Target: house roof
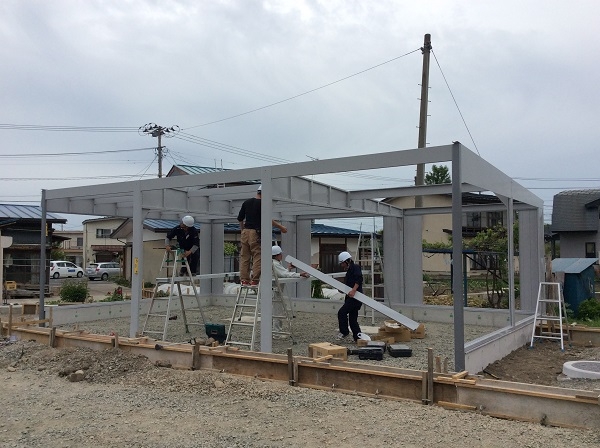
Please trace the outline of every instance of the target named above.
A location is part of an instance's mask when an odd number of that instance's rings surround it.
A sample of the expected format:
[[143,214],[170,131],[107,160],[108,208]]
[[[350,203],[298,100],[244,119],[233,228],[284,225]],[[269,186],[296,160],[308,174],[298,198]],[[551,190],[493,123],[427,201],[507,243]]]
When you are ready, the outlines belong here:
[[[173,165],[165,177],[172,177],[186,175],[206,174],[223,172],[232,171],[228,169],[208,167],[192,165]],[[261,182],[257,180],[255,181],[247,181],[237,182],[222,184],[218,184],[206,185],[205,188],[214,188],[235,185],[239,185],[258,184]]]
[[[313,223],[311,226],[311,235],[316,236],[357,237],[361,232],[354,230]],[[143,220],[143,228],[158,233],[165,233],[178,225],[179,220],[150,219]],[[132,230],[132,223],[131,219],[127,219],[112,233],[111,238],[123,238],[128,236]],[[240,231],[238,223],[226,223],[224,226],[224,233],[237,233]],[[201,229],[201,223],[195,222],[194,227],[199,230]],[[281,232],[274,228],[275,233]]]
[[552,261],[552,272],[576,273],[580,273],[598,261],[598,258],[557,258]]
[[598,209],[600,197],[600,189],[587,189],[585,190],[570,190],[561,192],[554,196],[553,204],[551,231],[555,232],[578,231],[598,231]]
[[167,177],[181,175],[188,175],[201,174],[212,173],[216,172],[227,171],[227,169],[219,168],[206,167],[193,165],[173,165],[169,172],[168,171]]
[[[42,211],[40,206],[8,204],[0,204],[0,221],[9,220],[18,220],[41,221],[42,217]],[[52,223],[60,223],[64,224],[68,221],[56,214],[48,213],[46,215],[47,222]]]

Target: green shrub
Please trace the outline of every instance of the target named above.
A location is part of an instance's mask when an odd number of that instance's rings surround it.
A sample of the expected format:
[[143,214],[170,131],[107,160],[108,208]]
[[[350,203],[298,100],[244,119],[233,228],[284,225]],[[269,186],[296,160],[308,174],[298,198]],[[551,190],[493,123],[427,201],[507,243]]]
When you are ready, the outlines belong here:
[[89,292],[87,281],[65,280],[63,283],[59,294],[63,302],[79,302],[83,303],[87,299]]
[[122,293],[122,289],[120,288],[116,288],[113,293],[109,293],[106,298],[99,300],[99,302],[113,302],[122,301],[126,300]]
[[587,320],[595,320],[600,319],[600,302],[594,298],[590,298],[580,303],[577,315],[578,319]]
[[311,297],[314,298],[318,299],[322,299],[324,298],[322,290],[322,282],[319,280],[312,280],[311,283]]
[[147,281],[145,283],[144,281],[143,287],[146,288],[154,288],[155,284],[151,282]]
[[129,280],[124,277],[118,277],[114,279],[114,283],[115,283],[120,286],[131,287],[131,283],[130,280]]

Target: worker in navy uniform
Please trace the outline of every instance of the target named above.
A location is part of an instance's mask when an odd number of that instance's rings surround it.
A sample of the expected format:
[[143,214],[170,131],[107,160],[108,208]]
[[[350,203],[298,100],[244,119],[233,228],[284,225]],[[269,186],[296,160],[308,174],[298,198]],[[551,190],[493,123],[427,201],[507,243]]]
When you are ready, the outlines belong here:
[[[240,226],[241,234],[240,269],[240,278],[242,286],[246,286],[257,287],[259,282],[261,273],[261,240],[260,236],[261,226],[261,203],[262,185],[260,185],[255,196],[255,197],[245,200],[242,205],[237,218]],[[282,233],[287,233],[287,228],[277,221],[272,220],[272,226],[279,228]],[[252,259],[252,277],[250,277],[250,267]]]
[[[165,241],[167,252],[173,249],[171,242],[172,238],[176,238],[178,243],[179,249],[183,250],[183,255],[187,260],[192,275],[196,274],[197,272],[199,257],[199,235],[198,231],[194,226],[194,218],[188,215],[182,218],[180,224],[169,231],[166,236]],[[180,276],[186,275],[185,267],[181,267]]]
[[349,326],[353,336],[354,341],[358,341],[361,330],[358,321],[358,313],[363,303],[354,298],[356,292],[362,292],[363,279],[362,270],[358,264],[355,264],[351,257],[350,253],[344,251],[339,254],[338,259],[341,266],[346,272],[344,283],[352,289],[346,295],[344,301],[344,305],[339,309],[338,314],[339,332],[337,336],[337,340],[344,340],[350,333],[348,326]]

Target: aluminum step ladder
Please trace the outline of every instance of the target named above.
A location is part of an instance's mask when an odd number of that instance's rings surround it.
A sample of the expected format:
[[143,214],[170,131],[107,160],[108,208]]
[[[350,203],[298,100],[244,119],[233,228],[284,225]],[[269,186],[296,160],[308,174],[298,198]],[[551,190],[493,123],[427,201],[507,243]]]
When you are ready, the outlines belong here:
[[[360,265],[363,276],[363,294],[377,301],[383,302],[385,300],[376,296],[383,295],[384,290],[383,271],[383,259],[380,249],[380,245],[376,233],[365,234],[360,230],[356,253],[356,262]],[[370,317],[372,325],[376,322],[373,308],[367,307],[366,304],[363,308],[362,318]],[[387,307],[391,307],[388,299]]]
[[[251,350],[254,351],[256,341],[257,325],[260,320],[260,314],[259,310],[260,304],[259,296],[260,292],[260,283],[259,286],[251,286],[241,285],[237,295],[225,342],[225,345],[235,345],[247,347]],[[274,338],[281,339],[289,338],[294,342],[292,331],[291,314],[291,310],[288,305],[284,290],[284,285],[278,281],[274,273],[274,278],[272,290],[273,292],[273,300],[272,298],[273,310],[272,316],[273,322],[273,327],[272,334]]]
[[[173,251],[165,251],[161,265],[159,275],[165,273],[164,277],[157,277],[148,313],[143,326],[142,335],[152,337],[156,339],[166,340],[169,322],[177,319],[177,314],[171,315],[173,302],[178,297],[183,322],[186,333],[190,333],[190,327],[195,326],[202,327],[203,333],[206,326],[206,320],[201,304],[198,288],[193,278],[187,259],[183,256],[184,250],[178,249]],[[197,306],[186,306],[181,286],[191,286]],[[168,295],[163,297],[159,290],[160,286],[169,283]],[[196,322],[188,322],[188,312],[192,312],[200,319]]]
[[[566,310],[561,283],[551,282],[540,282],[535,313],[535,317],[530,345],[533,349],[534,339],[541,339],[560,340],[561,350],[564,351],[564,344],[565,336],[570,346],[571,341],[567,318]],[[534,334],[539,326],[539,335]]]

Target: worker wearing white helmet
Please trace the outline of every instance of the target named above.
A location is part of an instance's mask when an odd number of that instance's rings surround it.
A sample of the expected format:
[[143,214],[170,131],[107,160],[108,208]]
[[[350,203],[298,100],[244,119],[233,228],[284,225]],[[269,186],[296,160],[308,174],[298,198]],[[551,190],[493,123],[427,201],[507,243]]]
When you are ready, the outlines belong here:
[[344,305],[338,310],[338,316],[339,332],[337,336],[337,340],[343,340],[352,332],[354,341],[358,341],[361,330],[358,321],[358,313],[363,303],[354,298],[356,292],[362,292],[363,279],[361,267],[354,263],[349,252],[343,251],[338,256],[338,260],[341,266],[346,272],[344,283],[352,289],[345,295]]
[[[187,215],[183,217],[182,216],[180,224],[175,227],[168,232],[165,239],[165,244],[168,251],[173,249],[171,242],[172,238],[177,238],[179,249],[184,251],[182,255],[187,259],[190,268],[191,274],[196,274],[199,260],[199,235],[198,231],[194,226],[194,217]],[[186,275],[185,267],[181,267],[180,275]]]

